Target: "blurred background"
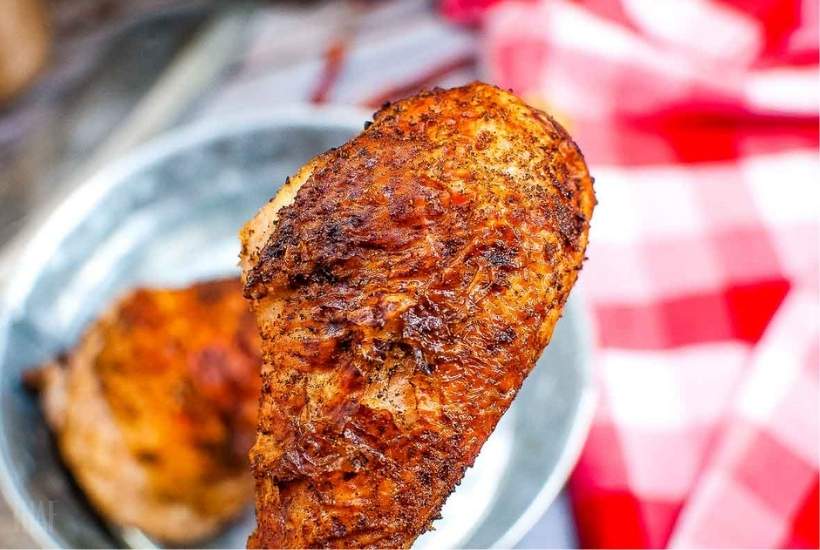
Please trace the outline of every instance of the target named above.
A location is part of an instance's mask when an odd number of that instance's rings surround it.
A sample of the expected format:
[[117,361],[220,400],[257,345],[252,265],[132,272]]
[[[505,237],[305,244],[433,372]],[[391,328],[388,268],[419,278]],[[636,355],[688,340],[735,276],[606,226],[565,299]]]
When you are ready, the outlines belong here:
[[[0,276],[14,265],[21,230],[96,170],[156,135],[192,121],[298,103],[355,105],[368,109],[432,86],[455,86],[478,78],[510,89],[563,122],[583,150],[595,179],[599,202],[580,288],[595,329],[595,369],[600,398],[591,434],[566,492],[522,542],[521,547],[818,547],[818,362],[818,217],[820,174],[818,156],[818,3],[814,0],[463,0],[231,1],[197,0],[0,0]],[[31,543],[4,507],[0,507],[0,546]]]

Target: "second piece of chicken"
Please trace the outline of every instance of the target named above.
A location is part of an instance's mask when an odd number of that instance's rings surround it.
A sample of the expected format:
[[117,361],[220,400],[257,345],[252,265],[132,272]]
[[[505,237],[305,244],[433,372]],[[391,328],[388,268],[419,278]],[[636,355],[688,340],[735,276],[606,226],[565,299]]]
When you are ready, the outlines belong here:
[[62,358],[27,376],[40,391],[46,417],[54,432],[63,459],[92,504],[113,524],[137,529],[166,543],[191,544],[215,533],[227,522],[236,517],[252,498],[252,485],[246,456],[255,434],[261,356],[255,322],[242,296],[238,279],[200,282],[184,289],[137,289],[124,296],[88,328],[78,345]]

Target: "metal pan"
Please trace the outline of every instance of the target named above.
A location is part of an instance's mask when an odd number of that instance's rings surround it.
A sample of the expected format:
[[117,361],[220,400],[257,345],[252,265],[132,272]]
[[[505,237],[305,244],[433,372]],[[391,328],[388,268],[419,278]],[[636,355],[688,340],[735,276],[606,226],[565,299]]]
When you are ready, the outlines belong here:
[[[109,527],[95,514],[62,466],[35,399],[21,386],[21,373],[74,343],[85,325],[120,293],[136,285],[183,285],[195,280],[237,272],[238,228],[273,194],[280,183],[313,155],[338,145],[359,131],[367,115],[358,110],[299,106],[239,118],[210,120],[166,135],[97,173],[48,211],[48,216],[30,230],[5,286],[0,309],[0,487],[21,523],[44,546],[104,547],[149,544],[137,533]],[[549,347],[462,483],[449,499],[434,530],[419,538],[414,548],[513,546],[533,526],[564,484],[588,430],[593,400],[587,361],[589,334],[577,302],[572,298]],[[251,512],[204,546],[243,547],[254,518]]]

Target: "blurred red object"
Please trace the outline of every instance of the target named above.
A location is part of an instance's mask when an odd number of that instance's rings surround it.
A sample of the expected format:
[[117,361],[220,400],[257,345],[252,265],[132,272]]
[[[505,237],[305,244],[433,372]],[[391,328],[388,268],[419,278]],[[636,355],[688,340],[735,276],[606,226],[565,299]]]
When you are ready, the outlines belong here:
[[820,199],[818,148],[818,2],[787,0],[689,0],[681,3],[650,0],[555,0],[500,2],[453,0],[442,3],[443,13],[454,21],[482,21],[484,74],[558,116],[568,127],[590,163],[599,198],[582,285],[598,328],[597,370],[602,400],[590,437],[570,485],[582,547],[818,547],[818,454],[820,423],[818,376],[818,206]]
[[478,23],[485,12],[491,7],[501,2],[503,0],[442,0],[441,7],[442,12],[447,18],[456,22],[469,24]]

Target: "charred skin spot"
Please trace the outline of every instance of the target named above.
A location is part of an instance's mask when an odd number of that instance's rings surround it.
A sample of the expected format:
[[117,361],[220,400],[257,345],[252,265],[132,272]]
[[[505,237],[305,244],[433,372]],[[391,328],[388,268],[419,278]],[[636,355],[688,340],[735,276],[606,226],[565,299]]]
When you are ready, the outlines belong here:
[[332,523],[331,536],[335,538],[341,538],[345,536],[347,532],[347,529],[344,523],[336,516],[332,516],[331,521]]
[[504,269],[511,269],[520,267],[520,263],[518,260],[518,250],[516,247],[500,241],[495,241],[488,246],[481,254],[493,267]]
[[288,281],[288,285],[290,289],[296,289],[304,286],[313,284],[317,285],[326,284],[332,284],[336,283],[338,279],[333,273],[331,267],[326,265],[319,264],[311,266],[310,272],[296,272],[289,276]]
[[499,344],[509,344],[516,340],[516,333],[514,328],[510,327],[506,327],[500,330],[499,330],[496,336],[496,342]]

